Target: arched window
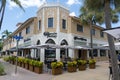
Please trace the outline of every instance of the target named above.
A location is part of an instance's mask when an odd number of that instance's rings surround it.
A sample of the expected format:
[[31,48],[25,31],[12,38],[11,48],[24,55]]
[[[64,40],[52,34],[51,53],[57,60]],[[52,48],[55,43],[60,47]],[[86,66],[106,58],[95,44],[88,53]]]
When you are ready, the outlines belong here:
[[55,41],[51,39],[49,39],[44,43],[55,44]]
[[62,40],[60,45],[68,45],[67,41],[65,39],[63,40]]
[[38,40],[37,43],[37,45],[40,45],[40,40]]

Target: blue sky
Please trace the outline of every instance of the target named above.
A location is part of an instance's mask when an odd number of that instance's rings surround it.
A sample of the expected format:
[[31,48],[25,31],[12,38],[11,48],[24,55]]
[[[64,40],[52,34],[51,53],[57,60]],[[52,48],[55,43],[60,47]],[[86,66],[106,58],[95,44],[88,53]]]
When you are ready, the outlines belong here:
[[[81,4],[82,6],[82,1],[84,0],[20,0],[25,10],[25,12],[22,10],[15,4],[11,2],[9,1],[11,0],[8,0],[6,9],[3,22],[2,27],[0,33],[7,29],[12,32],[17,28],[16,25],[17,23],[22,22],[23,22],[29,18],[32,17],[36,16],[36,13],[40,5],[41,6],[44,2],[48,1],[46,2],[56,2],[58,1],[63,4],[67,6],[68,6],[69,10],[70,10],[70,14],[72,15],[79,16],[80,12],[79,11]],[[118,27],[120,22],[118,24],[114,24],[113,27]],[[104,26],[103,24],[102,26]]]

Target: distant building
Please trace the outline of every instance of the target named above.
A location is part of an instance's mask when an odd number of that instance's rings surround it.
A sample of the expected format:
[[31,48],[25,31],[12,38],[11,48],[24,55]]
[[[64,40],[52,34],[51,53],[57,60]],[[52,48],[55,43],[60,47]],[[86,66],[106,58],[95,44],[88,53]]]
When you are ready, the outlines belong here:
[[[23,37],[24,38],[19,41],[19,47],[26,47],[34,45],[40,45],[47,44],[66,45],[76,47],[76,49],[53,49],[49,48],[33,49],[26,49],[20,50],[19,55],[20,56],[24,56],[29,55],[33,58],[40,58],[41,61],[43,61],[47,58],[56,58],[58,61],[63,57],[80,58],[85,59],[90,58],[90,50],[86,48],[90,48],[90,26],[82,25],[78,18],[69,16],[69,9],[66,7],[58,3],[46,3],[41,6],[37,12],[37,16],[36,17],[32,17],[26,20],[24,23],[20,24],[18,28],[12,33],[13,37],[15,35],[19,35]],[[98,59],[107,59],[108,53],[108,49],[104,49],[99,47],[101,46],[108,43],[107,40],[106,34],[102,32],[103,28],[99,26],[95,25],[97,26],[93,26],[92,35],[93,33],[93,49],[94,47],[93,53],[95,58]],[[15,49],[16,45],[16,40],[13,38],[7,38],[4,42],[3,52],[8,50]],[[81,47],[80,46],[84,48],[82,49],[77,49],[77,47]]]

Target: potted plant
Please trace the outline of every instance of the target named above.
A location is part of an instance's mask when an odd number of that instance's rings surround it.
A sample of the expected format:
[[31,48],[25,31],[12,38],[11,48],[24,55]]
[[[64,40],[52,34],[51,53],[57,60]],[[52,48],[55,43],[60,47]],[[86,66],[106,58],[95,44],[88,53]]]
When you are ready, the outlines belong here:
[[25,58],[24,62],[25,64],[25,68],[28,69],[29,69],[29,65],[30,59],[26,58]]
[[63,63],[61,62],[53,62],[51,63],[52,73],[53,75],[62,74]]
[[16,60],[16,57],[15,56],[11,56],[10,59],[10,63],[15,64]]
[[79,70],[81,71],[86,70],[86,66],[87,62],[86,60],[78,60],[77,62]]
[[34,60],[30,60],[29,63],[29,69],[30,71],[34,71]]
[[18,58],[18,66],[22,67],[23,58],[19,57]]
[[8,62],[10,60],[9,57],[4,57],[4,59],[3,57],[4,61]]
[[76,72],[77,68],[77,62],[75,61],[71,61],[73,62],[68,62],[67,64],[67,68],[68,72]]
[[96,65],[95,67],[96,61],[95,59],[90,59],[89,62],[89,68],[91,69],[95,69]]
[[34,64],[34,72],[38,73],[38,74],[42,73],[43,66],[43,62],[38,61],[34,61],[33,66]]

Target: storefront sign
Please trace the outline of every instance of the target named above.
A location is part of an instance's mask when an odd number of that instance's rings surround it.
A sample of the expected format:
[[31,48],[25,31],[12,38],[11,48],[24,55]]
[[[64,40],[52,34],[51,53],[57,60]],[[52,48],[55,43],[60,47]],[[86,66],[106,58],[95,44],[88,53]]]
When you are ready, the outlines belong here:
[[80,37],[75,36],[74,39],[75,40],[87,41],[87,39]]
[[57,37],[57,33],[56,33],[44,32],[43,35],[49,37]]

